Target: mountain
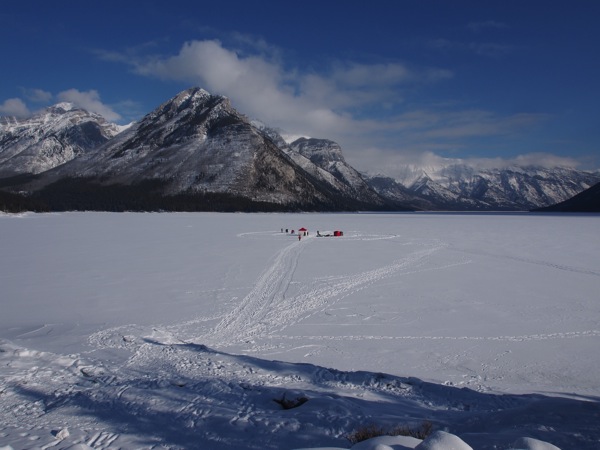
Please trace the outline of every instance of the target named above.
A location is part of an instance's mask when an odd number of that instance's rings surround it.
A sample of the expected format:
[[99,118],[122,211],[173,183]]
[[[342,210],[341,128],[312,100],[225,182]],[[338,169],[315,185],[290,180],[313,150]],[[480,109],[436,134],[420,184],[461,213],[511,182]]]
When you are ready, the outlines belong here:
[[99,115],[80,109],[69,103],[61,103],[50,107],[28,119],[17,119],[13,117],[0,117],[0,178],[28,173],[37,174],[61,165],[99,147],[118,134],[121,130],[118,126],[109,123]]
[[537,212],[593,212],[597,213],[600,212],[600,182],[573,197],[557,204],[534,210]]
[[175,206],[164,199],[176,199],[180,209],[214,209],[216,201],[229,204],[228,209],[252,209],[251,202],[259,209],[346,210],[383,208],[385,201],[369,188],[359,174],[344,163],[340,152],[336,166],[348,176],[344,178],[340,173],[330,174],[304,157],[302,165],[296,162],[299,158],[289,146],[280,147],[283,139],[254,125],[250,120],[235,110],[226,97],[212,95],[198,87],[182,92],[160,106],[137,123],[97,148],[43,173],[33,181],[17,188],[45,198],[60,196],[62,200],[79,196],[84,192],[87,197],[101,195],[95,203],[73,204],[64,207],[96,209],[98,202],[105,206],[108,196],[129,198],[136,209],[171,209]]
[[345,161],[340,146],[331,140],[302,137],[288,143],[279,132],[236,111],[226,97],[213,95],[200,88],[193,88],[182,92],[161,105],[138,122],[123,130],[98,116],[66,103],[55,105],[28,119],[0,118],[0,200],[5,209],[32,208],[39,210],[89,209],[98,210],[228,210],[232,211],[329,210],[530,210],[562,202],[600,181],[600,173],[579,171],[571,168],[507,167],[501,169],[477,168],[450,160],[427,166],[406,165],[394,179],[383,175],[367,176],[358,172]]
[[[600,181],[600,172],[587,172],[565,167],[548,168],[540,167],[522,167],[516,166],[491,169],[480,169],[464,164],[449,163],[426,167],[405,166],[404,172],[394,179],[387,181],[388,185],[393,181],[407,189],[407,194],[412,194],[434,206],[426,209],[455,210],[527,210],[557,203],[569,198]],[[388,196],[382,185],[381,176],[369,178],[369,184],[381,195]]]
[[299,138],[290,144],[290,149],[287,153],[295,162],[314,176],[333,185],[338,189],[346,194],[363,202],[377,205],[381,203],[381,199],[356,170],[347,163],[343,157],[341,147],[332,140],[311,138]]
[[383,175],[371,176],[364,175],[367,183],[374,190],[381,196],[394,203],[404,205],[410,209],[419,210],[434,210],[439,209],[438,205],[427,199],[418,195],[399,183],[395,179]]
[[296,164],[320,182],[332,186],[338,191],[362,203],[371,204],[379,210],[383,205],[393,209],[407,209],[396,202],[387,202],[370,187],[361,174],[347,163],[343,156],[341,147],[332,140],[301,137],[290,143],[286,142],[279,132],[257,121],[252,121],[253,125],[264,133]]

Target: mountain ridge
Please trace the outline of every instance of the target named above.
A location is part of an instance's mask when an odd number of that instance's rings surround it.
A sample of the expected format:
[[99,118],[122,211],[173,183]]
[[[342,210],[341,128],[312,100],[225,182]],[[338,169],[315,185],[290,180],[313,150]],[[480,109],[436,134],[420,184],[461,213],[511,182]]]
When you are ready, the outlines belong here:
[[20,119],[12,117],[0,117],[0,177],[6,177],[20,175],[26,173],[38,174],[63,164],[97,148],[121,132],[121,127],[108,122],[101,116],[77,107],[71,103],[64,102],[49,107],[27,119]]
[[[387,202],[369,188],[356,171],[347,165],[340,154],[336,164],[354,176],[345,178],[335,174],[323,175],[322,169],[306,158],[302,166],[296,163],[294,151],[287,145],[283,148],[272,132],[268,133],[254,126],[251,121],[234,109],[226,97],[212,95],[200,88],[191,88],[180,93],[155,109],[140,121],[94,150],[41,173],[31,182],[18,186],[19,190],[42,196],[54,183],[71,178],[71,183],[61,183],[61,188],[77,189],[77,179],[83,183],[78,189],[88,190],[95,183],[99,189],[114,185],[135,186],[141,183],[151,184],[155,195],[166,197],[179,196],[205,198],[207,194],[242,198],[259,203],[279,205],[280,209],[319,210],[351,210],[383,207]],[[360,183],[355,190],[351,183]]]
[[384,188],[390,190],[392,195],[396,195],[400,185],[404,195],[415,195],[425,202],[446,210],[487,210],[524,211],[554,204],[572,197],[600,181],[600,173],[583,171],[567,167],[548,168],[539,166],[509,166],[502,168],[479,168],[465,164],[453,164],[424,168],[415,166],[405,168],[405,173],[398,179],[379,175],[367,178],[376,191],[385,196]]
[[[27,193],[31,198],[56,197],[81,196],[83,191],[94,197],[94,190],[111,190],[111,195],[142,196],[137,186],[143,185],[153,197],[144,207],[152,208],[153,202],[165,208],[161,197],[184,198],[191,209],[194,195],[203,202],[209,197],[261,204],[269,210],[433,210],[524,211],[559,203],[600,182],[600,174],[561,167],[554,168],[511,166],[500,169],[486,169],[454,162],[425,166],[407,165],[397,178],[360,173],[345,161],[341,146],[332,140],[302,137],[288,143],[279,131],[239,113],[227,97],[212,94],[196,86],[179,93],[124,130],[98,116],[67,103],[59,103],[28,119],[1,118],[0,123],[0,187],[13,193]],[[95,208],[93,202],[84,201],[87,207]]]
[[581,213],[600,213],[600,182],[583,191],[571,198],[559,203],[542,208],[535,209],[534,212],[558,212]]

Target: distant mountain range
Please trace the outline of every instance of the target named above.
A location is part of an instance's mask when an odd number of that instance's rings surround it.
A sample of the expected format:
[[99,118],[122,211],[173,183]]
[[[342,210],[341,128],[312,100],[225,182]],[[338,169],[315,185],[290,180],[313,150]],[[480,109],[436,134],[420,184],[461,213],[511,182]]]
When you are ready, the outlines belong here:
[[53,106],[27,120],[0,118],[0,208],[11,210],[25,209],[44,210],[176,210],[271,211],[440,210],[528,210],[564,201],[600,181],[600,174],[565,168],[552,169],[513,167],[501,170],[477,170],[465,165],[450,165],[433,168],[408,167],[401,178],[362,175],[346,162],[339,145],[327,139],[301,138],[289,143],[275,130],[257,121],[252,121],[234,109],[226,97],[212,95],[197,87],[180,93],[128,128],[108,123],[100,116],[64,103]]
[[554,204],[570,198],[600,181],[600,173],[582,171],[566,167],[549,168],[528,166],[514,166],[490,169],[479,169],[463,164],[450,163],[442,166],[425,168],[406,166],[405,172],[401,177],[394,179],[383,176],[372,177],[369,182],[379,194],[387,198],[395,198],[400,202],[407,202],[410,195],[418,197],[421,201],[414,204],[417,208],[438,210],[479,211],[524,211]]

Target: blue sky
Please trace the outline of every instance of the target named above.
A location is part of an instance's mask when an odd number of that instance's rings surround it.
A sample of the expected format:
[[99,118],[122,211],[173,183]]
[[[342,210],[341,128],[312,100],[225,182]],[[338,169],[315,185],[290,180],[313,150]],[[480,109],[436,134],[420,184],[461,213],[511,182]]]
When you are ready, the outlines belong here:
[[566,164],[588,169],[600,169],[600,25],[600,0],[445,1],[421,0],[324,1],[188,1],[104,2],[7,0],[0,11],[0,43],[1,55],[0,114],[25,116],[58,101],[71,101],[121,124],[138,119],[185,88],[196,86],[228,97],[239,111],[290,134],[333,139],[341,144],[348,161],[360,170],[392,173],[405,163],[435,164],[444,158],[459,159],[480,165],[496,166],[514,163]]

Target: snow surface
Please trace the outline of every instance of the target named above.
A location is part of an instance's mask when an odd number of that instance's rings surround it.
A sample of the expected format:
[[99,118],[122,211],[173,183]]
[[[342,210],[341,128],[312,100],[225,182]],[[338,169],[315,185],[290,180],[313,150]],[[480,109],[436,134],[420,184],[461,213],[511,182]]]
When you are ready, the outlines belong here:
[[[383,437],[355,445],[355,450],[423,448],[527,449],[596,449],[600,447],[600,324],[600,217],[591,215],[471,214],[161,214],[66,213],[48,214],[0,215],[0,296],[0,449],[117,449],[157,448],[246,449],[351,448],[347,435],[369,423],[386,428],[431,422],[437,432],[425,441],[401,437]],[[286,411],[274,400],[308,400]],[[316,231],[344,230],[344,237],[316,237]],[[305,226],[311,233],[301,239],[284,231]]]

